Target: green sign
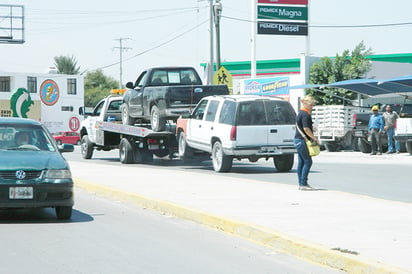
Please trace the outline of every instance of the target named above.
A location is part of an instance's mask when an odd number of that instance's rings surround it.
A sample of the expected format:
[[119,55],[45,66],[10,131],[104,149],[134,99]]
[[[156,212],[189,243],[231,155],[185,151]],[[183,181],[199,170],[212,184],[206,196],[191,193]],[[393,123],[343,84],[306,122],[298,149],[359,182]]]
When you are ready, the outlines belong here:
[[287,20],[296,20],[307,21],[308,19],[308,10],[307,6],[304,7],[288,6],[258,5],[258,19],[264,19]]

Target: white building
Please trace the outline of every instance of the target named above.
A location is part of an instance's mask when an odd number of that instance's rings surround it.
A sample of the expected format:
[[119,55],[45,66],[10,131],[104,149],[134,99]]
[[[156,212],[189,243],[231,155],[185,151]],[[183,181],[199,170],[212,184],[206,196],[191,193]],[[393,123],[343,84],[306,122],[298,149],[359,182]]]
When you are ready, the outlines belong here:
[[66,131],[78,131],[82,117],[78,114],[78,108],[84,105],[84,81],[83,76],[51,73],[46,74],[30,73],[13,73],[0,71],[0,117],[19,117],[30,118],[41,121],[51,132]]

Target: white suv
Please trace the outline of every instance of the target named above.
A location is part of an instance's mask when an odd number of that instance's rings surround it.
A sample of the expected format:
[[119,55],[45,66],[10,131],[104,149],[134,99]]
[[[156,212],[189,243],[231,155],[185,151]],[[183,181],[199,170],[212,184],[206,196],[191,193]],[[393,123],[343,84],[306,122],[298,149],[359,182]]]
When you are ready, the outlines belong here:
[[184,115],[177,120],[176,132],[178,137],[179,155],[184,161],[192,159],[196,151],[205,152],[212,156],[213,167],[216,172],[226,172],[230,170],[234,159],[246,158],[255,163],[260,158],[273,158],[276,169],[281,172],[289,171],[293,166],[295,149],[293,143],[296,114],[290,103],[279,98],[266,96],[234,95],[225,95],[223,96],[210,96],[202,99],[190,115]]

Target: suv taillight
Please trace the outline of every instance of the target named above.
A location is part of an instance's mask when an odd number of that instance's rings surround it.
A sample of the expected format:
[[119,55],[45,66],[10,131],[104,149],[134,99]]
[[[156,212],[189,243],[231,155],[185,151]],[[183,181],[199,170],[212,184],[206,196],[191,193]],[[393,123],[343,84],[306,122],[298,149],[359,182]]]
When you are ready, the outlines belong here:
[[356,127],[356,124],[357,120],[356,122],[357,118],[357,115],[355,114],[353,114],[352,125],[354,127]]
[[237,132],[237,128],[236,126],[232,126],[231,128],[230,135],[230,139],[231,141],[235,141],[236,139]]

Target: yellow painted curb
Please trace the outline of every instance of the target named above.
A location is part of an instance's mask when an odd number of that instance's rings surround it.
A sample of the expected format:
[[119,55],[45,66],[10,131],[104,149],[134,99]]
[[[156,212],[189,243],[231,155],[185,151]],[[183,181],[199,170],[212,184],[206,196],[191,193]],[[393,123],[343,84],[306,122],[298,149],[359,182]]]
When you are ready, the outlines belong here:
[[411,271],[407,271],[371,260],[360,258],[355,255],[340,252],[321,245],[310,243],[304,240],[292,237],[279,232],[254,225],[247,224],[237,221],[213,215],[197,210],[188,208],[164,201],[154,199],[133,193],[131,193],[92,183],[79,179],[75,179],[75,186],[90,192],[122,201],[132,203],[141,207],[154,210],[180,218],[193,221],[206,226],[220,230],[271,248],[277,251],[293,255],[302,259],[321,264],[350,273],[371,273],[375,274],[386,273],[412,273]]

